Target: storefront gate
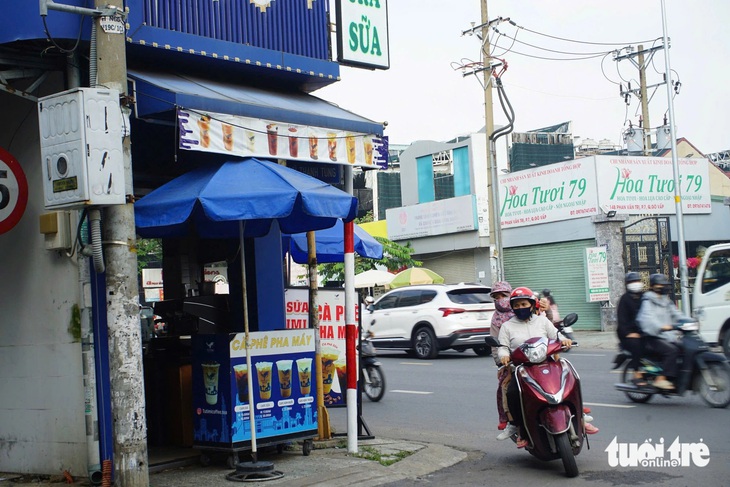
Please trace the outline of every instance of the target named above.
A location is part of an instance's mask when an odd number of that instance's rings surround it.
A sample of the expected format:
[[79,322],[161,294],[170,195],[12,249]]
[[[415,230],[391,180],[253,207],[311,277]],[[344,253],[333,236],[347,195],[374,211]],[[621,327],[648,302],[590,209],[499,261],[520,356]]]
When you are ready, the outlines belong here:
[[[647,288],[650,275],[656,273],[666,274],[670,279],[674,279],[674,269],[672,259],[670,225],[668,217],[647,217],[628,225],[623,228],[624,261],[626,272],[640,272]],[[671,297],[674,301],[674,286]]]

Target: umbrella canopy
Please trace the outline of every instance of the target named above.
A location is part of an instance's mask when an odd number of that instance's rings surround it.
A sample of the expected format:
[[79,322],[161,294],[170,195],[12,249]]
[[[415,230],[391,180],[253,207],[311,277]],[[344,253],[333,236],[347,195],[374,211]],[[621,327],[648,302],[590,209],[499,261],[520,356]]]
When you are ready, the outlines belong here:
[[444,278],[427,268],[408,268],[395,275],[395,276],[389,285],[390,288],[394,288],[418,284],[425,284],[444,283]]
[[272,220],[278,220],[282,232],[291,234],[332,227],[340,217],[348,221],[355,217],[357,205],[356,198],[322,181],[281,165],[252,158],[245,160],[204,166],[176,178],[153,191],[135,203],[135,219],[138,234],[143,237],[169,237],[195,234],[207,238],[239,238],[239,221],[245,221],[245,237],[258,237],[268,234]]
[[[333,227],[315,231],[316,255],[318,263],[344,262],[344,223],[339,219]],[[373,259],[383,259],[383,246],[378,241],[355,223],[354,228],[354,252],[363,257]],[[288,248],[294,262],[304,264],[308,262],[307,240],[306,233],[299,233],[283,237],[285,242],[284,248]]]
[[365,271],[354,276],[354,288],[367,288],[389,284],[396,275],[389,272],[375,269]]

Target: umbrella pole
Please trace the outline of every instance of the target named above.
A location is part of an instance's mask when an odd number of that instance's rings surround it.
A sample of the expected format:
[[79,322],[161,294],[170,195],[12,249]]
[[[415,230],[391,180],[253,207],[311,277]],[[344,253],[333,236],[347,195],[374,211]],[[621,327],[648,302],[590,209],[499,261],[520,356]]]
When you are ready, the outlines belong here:
[[239,223],[240,255],[241,261],[242,285],[243,313],[244,321],[245,343],[247,369],[248,395],[250,409],[249,413],[250,419],[251,437],[252,457],[253,463],[257,462],[257,455],[255,409],[253,389],[252,368],[250,352],[249,320],[248,313],[246,275],[246,271],[244,245],[244,223],[241,219]]
[[317,298],[318,286],[315,231],[307,231],[308,258],[309,288],[309,322],[314,330],[315,334],[315,371],[317,386],[318,435],[320,440],[329,439],[331,435],[328,412],[324,404],[320,335],[318,304]]

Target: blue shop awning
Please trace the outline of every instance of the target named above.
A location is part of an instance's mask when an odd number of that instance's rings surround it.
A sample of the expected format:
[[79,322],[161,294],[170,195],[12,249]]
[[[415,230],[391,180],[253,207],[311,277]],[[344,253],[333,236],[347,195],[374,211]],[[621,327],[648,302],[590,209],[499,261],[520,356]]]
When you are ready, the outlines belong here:
[[160,116],[166,113],[174,113],[177,107],[181,107],[194,110],[230,114],[296,124],[322,127],[378,135],[383,135],[383,125],[343,109],[329,102],[305,93],[273,91],[254,87],[179,74],[136,70],[130,69],[128,73],[136,103],[137,116],[141,118]]

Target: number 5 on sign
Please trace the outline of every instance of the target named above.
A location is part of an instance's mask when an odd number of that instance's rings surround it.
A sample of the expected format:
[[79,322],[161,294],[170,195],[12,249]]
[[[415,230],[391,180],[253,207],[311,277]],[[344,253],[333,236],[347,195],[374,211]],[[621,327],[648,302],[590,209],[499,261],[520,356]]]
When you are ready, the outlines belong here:
[[22,216],[26,207],[28,196],[28,187],[26,177],[20,165],[13,155],[0,147],[0,234],[6,233],[16,225]]

